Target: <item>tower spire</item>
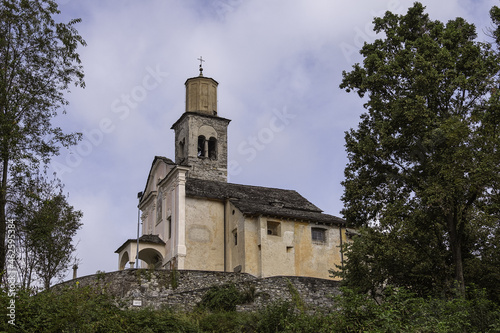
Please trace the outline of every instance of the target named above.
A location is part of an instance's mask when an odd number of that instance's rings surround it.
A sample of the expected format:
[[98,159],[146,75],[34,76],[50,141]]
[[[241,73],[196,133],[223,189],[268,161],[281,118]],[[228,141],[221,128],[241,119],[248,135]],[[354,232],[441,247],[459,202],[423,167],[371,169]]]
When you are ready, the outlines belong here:
[[201,55],[197,60],[201,61],[200,62],[199,68],[200,72],[199,76],[203,76],[203,70],[202,63],[206,61],[204,60],[203,59]]

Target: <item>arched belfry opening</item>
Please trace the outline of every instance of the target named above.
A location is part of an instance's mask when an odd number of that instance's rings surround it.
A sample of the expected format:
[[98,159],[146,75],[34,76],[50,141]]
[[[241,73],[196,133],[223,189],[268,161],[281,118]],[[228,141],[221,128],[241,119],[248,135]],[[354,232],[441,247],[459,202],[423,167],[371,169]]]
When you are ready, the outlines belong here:
[[198,138],[197,154],[198,158],[207,158],[211,160],[216,160],[217,158],[217,140],[215,137],[211,137],[208,139],[203,135],[199,135]]
[[208,150],[206,146],[208,143],[205,137],[206,136],[201,135],[199,136],[198,137],[198,149],[197,156],[201,158],[203,158],[207,157],[207,150]]
[[210,137],[210,138],[207,145],[208,147],[208,155],[209,159],[214,160],[218,159],[217,158],[217,139],[213,137]]

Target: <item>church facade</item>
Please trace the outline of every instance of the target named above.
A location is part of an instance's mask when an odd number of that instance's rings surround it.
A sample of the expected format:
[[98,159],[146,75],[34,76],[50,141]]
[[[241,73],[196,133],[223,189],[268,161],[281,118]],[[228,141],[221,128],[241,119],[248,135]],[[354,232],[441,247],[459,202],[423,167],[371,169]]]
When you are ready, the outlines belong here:
[[172,126],[175,133],[175,160],[157,155],[153,160],[144,191],[140,194],[139,202],[142,224],[142,235],[137,239],[129,239],[115,251],[119,257],[118,263],[119,269],[134,267],[137,255],[147,267],[172,269],[243,272],[259,277],[280,276],[302,276],[322,278],[329,278],[329,270],[343,263],[341,248],[346,239],[345,221],[340,218],[326,214],[295,191],[227,183],[227,130],[230,120],[219,116],[217,108],[217,81],[204,76],[200,67],[200,75],[186,80],[186,110]]

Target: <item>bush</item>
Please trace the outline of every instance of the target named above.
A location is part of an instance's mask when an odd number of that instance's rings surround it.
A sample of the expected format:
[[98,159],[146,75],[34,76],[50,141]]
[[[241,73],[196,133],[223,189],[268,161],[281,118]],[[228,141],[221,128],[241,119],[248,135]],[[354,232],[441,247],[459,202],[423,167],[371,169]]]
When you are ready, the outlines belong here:
[[224,332],[255,332],[255,314],[250,313],[230,311],[232,312],[220,311],[217,312],[198,312],[196,315],[200,331],[203,332],[211,332],[215,333]]
[[292,303],[280,301],[267,306],[263,309],[258,312],[257,332],[282,332],[294,322],[296,321],[296,315],[294,312],[294,307]]
[[[82,331],[93,332],[100,332],[104,326],[108,332],[121,332],[119,309],[115,306],[112,298],[100,290],[90,287],[69,287],[59,291],[48,290],[40,292],[34,295],[28,291],[19,290],[16,299],[16,307],[15,330],[26,332],[78,332]],[[0,328],[7,331],[12,331],[14,327],[6,322],[2,321]],[[0,315],[4,316],[5,307],[2,303]],[[5,293],[3,293],[2,302],[7,301]]]
[[124,325],[121,332],[131,332],[129,333],[144,332],[150,333],[157,332],[177,332],[194,333],[199,332],[198,325],[189,318],[179,313],[175,313],[167,309],[155,310],[148,308],[144,308],[142,309],[137,309],[123,310],[121,314]]
[[244,303],[244,297],[234,284],[228,284],[230,285],[215,286],[211,287],[205,294],[202,298],[201,302],[198,305],[200,308],[205,309],[212,311],[236,311],[236,305]]
[[339,309],[331,315],[331,321],[337,332],[356,332],[360,331],[379,332],[430,332],[434,333],[449,332],[499,332],[500,310],[496,304],[488,300],[485,293],[481,291],[471,290],[468,298],[443,299],[418,297],[402,288],[387,288],[384,294],[384,298],[378,302],[374,299],[365,294],[360,294],[348,289],[343,289],[343,294],[335,298]]
[[[301,311],[293,301],[289,302],[279,301],[265,307],[254,313],[241,313],[234,311],[236,306],[244,298],[233,284],[222,287],[215,287],[208,290],[196,311],[189,313],[174,312],[167,309],[154,310],[149,308],[121,310],[115,300],[101,289],[89,287],[72,287],[57,291],[53,290],[44,291],[32,296],[31,292],[19,291],[16,300],[16,327],[11,326],[6,320],[0,321],[0,331],[13,332],[187,332],[362,332],[417,332],[421,333],[466,332],[500,332],[500,310],[497,304],[488,300],[484,290],[470,289],[466,298],[443,299],[417,297],[403,288],[387,288],[382,299],[377,301],[367,295],[344,288],[343,294],[335,298],[335,305],[330,310],[330,314],[313,314]],[[10,299],[5,292],[0,292],[0,315],[6,318]]]

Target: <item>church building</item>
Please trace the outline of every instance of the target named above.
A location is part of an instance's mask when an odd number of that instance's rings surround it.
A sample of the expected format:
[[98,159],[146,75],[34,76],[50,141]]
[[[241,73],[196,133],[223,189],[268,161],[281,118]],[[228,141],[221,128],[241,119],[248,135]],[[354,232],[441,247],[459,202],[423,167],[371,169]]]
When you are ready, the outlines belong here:
[[136,253],[146,268],[243,272],[259,277],[280,276],[301,276],[321,278],[330,278],[329,270],[343,263],[341,248],[346,239],[345,220],[327,214],[296,192],[291,190],[227,183],[228,146],[227,130],[230,120],[219,116],[217,108],[217,80],[203,76],[203,70],[200,64],[200,75],[186,80],[186,110],[171,127],[175,132],[175,160],[160,156],[153,159],[144,190],[139,196],[139,208],[141,212],[142,234],[138,239],[129,239],[115,251],[119,256],[118,264],[120,270],[135,266]]

